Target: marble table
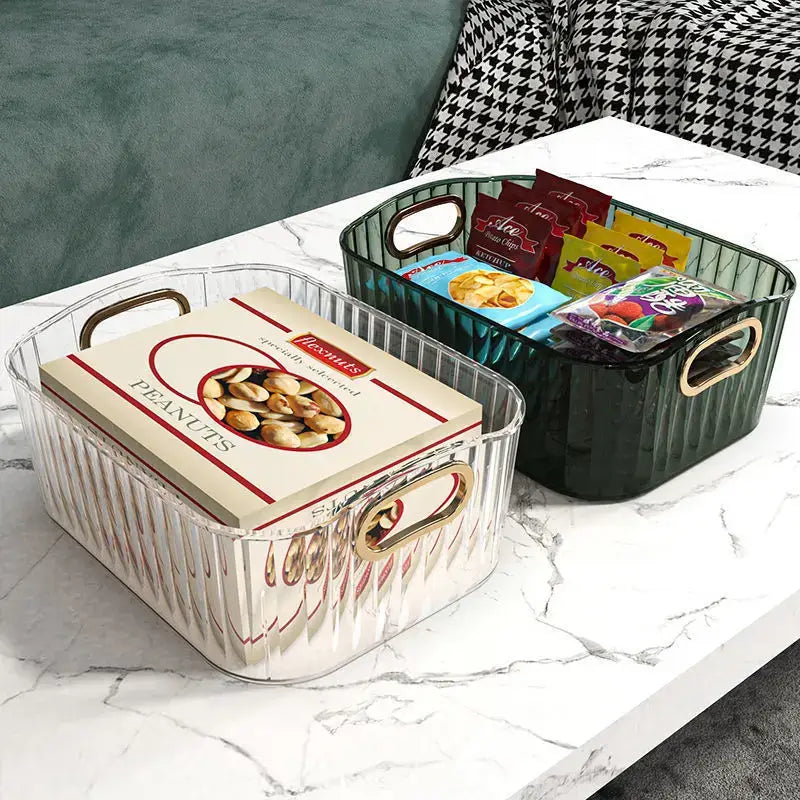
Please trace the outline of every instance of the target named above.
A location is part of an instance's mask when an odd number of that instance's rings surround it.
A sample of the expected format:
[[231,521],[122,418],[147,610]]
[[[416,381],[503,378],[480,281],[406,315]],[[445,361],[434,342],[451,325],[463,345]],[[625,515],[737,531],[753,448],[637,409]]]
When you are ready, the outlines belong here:
[[[747,438],[644,497],[626,503],[590,505],[558,496],[517,475],[499,568],[477,592],[328,677],[295,688],[244,685],[220,675],[45,516],[7,376],[0,372],[0,791],[3,800],[89,798],[191,797],[195,800],[307,797],[311,800],[428,800],[583,800],[800,636],[800,381],[794,349],[800,340],[800,309],[794,301],[760,426]],[[800,178],[609,118],[481,158],[446,172],[485,175],[546,169],[587,182],[624,200],[696,226],[800,267]],[[251,261],[291,265],[344,288],[337,237],[344,225],[399,188],[389,187],[0,311],[0,344],[4,351],[20,333],[89,291],[135,273],[167,267]]]

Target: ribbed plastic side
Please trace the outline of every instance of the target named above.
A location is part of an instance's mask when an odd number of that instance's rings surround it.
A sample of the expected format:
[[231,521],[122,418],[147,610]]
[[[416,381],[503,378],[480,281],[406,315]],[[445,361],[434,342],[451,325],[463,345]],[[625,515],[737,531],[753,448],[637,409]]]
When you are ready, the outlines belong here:
[[[758,423],[795,280],[789,271],[775,261],[687,227],[617,202],[615,206],[693,237],[687,272],[744,294],[750,300],[746,304],[683,335],[659,355],[628,368],[574,360],[529,340],[502,326],[494,324],[394,274],[398,267],[449,249],[465,250],[465,233],[450,243],[400,261],[392,256],[383,241],[389,221],[396,212],[431,197],[453,194],[463,198],[469,219],[479,191],[498,197],[503,177],[439,182],[416,188],[381,205],[345,229],[341,237],[348,292],[500,373],[518,386],[527,402],[517,459],[518,468],[547,487],[583,499],[616,500],[634,496],[655,487],[751,431]],[[763,324],[763,340],[759,352],[746,369],[692,398],[679,391],[679,375],[693,348],[734,321],[756,316]],[[531,176],[508,176],[529,187],[534,182]]]
[[[48,514],[215,665],[236,676],[255,681],[297,681],[330,671],[466,594],[489,575],[497,561],[501,527],[506,514],[523,404],[518,392],[501,378],[397,322],[296,273],[277,268],[243,267],[161,273],[112,288],[62,313],[23,339],[9,354],[8,361],[24,426],[31,440],[34,463]],[[116,299],[166,285],[185,293],[195,308],[262,286],[269,286],[481,402],[485,412],[482,438],[441,448],[374,480],[369,493],[338,497],[341,512],[308,531],[286,530],[275,526],[256,533],[225,528],[197,514],[161,486],[113,444],[45,398],[38,389],[38,364],[77,348],[77,331],[90,313]],[[365,504],[450,461],[464,461],[474,469],[475,485],[465,510],[450,524],[410,544],[383,561],[367,563],[356,557],[352,544]],[[131,312],[113,333],[138,329],[148,316]]]

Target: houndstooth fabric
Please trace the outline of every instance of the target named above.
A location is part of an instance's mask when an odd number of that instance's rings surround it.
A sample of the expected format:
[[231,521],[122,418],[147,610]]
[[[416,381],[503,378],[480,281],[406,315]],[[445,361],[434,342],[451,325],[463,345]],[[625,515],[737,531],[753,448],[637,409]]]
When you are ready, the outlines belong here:
[[470,0],[452,64],[430,125],[411,173],[415,175],[603,116],[613,115],[800,174],[800,0],[502,0]]

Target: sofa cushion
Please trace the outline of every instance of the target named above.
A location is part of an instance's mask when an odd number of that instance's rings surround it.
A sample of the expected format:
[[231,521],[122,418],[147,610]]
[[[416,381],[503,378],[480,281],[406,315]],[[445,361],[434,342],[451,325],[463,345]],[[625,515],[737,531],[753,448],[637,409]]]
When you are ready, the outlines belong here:
[[0,306],[211,240],[402,178],[422,134],[458,36],[463,0],[251,0],[159,2],[155,0],[4,0],[0,30],[0,209]]

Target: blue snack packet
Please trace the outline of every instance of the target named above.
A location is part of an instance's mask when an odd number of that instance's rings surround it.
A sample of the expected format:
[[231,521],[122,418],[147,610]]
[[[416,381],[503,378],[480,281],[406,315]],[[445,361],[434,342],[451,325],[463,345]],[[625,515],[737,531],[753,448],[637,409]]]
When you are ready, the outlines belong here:
[[552,329],[562,324],[560,320],[548,314],[519,330],[519,333],[537,341],[548,342],[552,340],[551,333]]
[[401,276],[455,302],[460,304],[493,321],[511,328],[520,328],[538,319],[554,309],[569,301],[569,297],[540,282],[494,268],[469,256],[454,252],[449,252],[427,258],[399,270]]

